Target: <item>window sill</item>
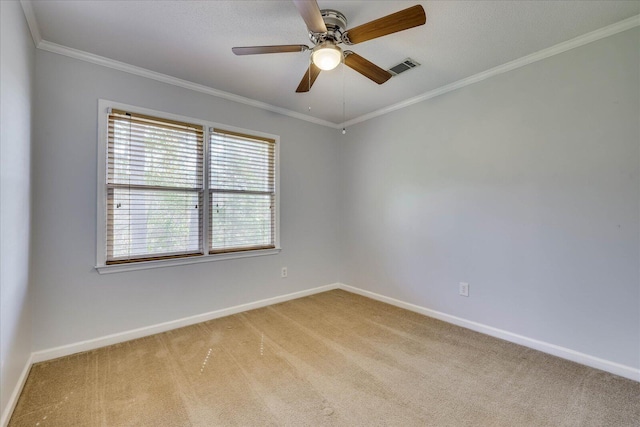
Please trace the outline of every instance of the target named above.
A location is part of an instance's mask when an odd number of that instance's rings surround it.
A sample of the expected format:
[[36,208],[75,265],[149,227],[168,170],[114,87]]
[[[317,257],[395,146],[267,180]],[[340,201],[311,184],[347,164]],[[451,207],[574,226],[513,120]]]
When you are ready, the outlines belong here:
[[135,263],[104,265],[97,265],[95,268],[99,274],[107,274],[123,272],[167,267],[179,265],[198,264],[208,262],[225,260],[278,254],[282,248],[276,248],[274,249],[269,249],[241,252],[229,253],[213,255],[205,255],[193,257],[170,259],[166,260],[146,261]]

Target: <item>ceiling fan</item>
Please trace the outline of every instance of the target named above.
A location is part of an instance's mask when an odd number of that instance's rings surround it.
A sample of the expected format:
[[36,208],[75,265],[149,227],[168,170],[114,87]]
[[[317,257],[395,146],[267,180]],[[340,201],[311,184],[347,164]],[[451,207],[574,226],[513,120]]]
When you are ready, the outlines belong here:
[[346,17],[338,11],[330,9],[320,10],[316,0],[292,0],[307,26],[310,40],[314,45],[313,49],[306,45],[285,45],[233,47],[232,52],[237,55],[245,55],[312,51],[310,65],[295,92],[308,92],[322,70],[332,70],[341,62],[366,77],[379,84],[386,82],[393,75],[350,50],[342,50],[338,44],[352,45],[422,25],[426,23],[426,16],[422,5],[417,5],[350,29],[346,29],[347,21]]

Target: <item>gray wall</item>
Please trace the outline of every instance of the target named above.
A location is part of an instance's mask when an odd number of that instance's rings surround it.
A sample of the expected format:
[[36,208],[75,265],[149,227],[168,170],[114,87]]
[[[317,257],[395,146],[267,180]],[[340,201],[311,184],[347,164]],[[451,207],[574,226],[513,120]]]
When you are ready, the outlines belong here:
[[0,413],[4,412],[10,396],[31,353],[31,314],[29,298],[29,256],[31,197],[31,135],[34,64],[34,47],[21,6],[17,1],[6,2],[2,1],[0,5],[0,81],[0,284],[0,357],[1,361],[0,378]]
[[[636,28],[352,127],[340,151],[342,234],[343,238],[341,281],[347,284],[636,368],[640,367],[640,283],[639,270],[640,118],[639,51],[640,30]],[[470,283],[470,298],[458,297],[458,282]]]
[[[258,300],[337,282],[337,186],[337,131],[270,112],[39,50],[36,55],[36,86],[34,173],[33,230],[35,237],[33,248],[34,351],[45,349],[164,322]],[[96,206],[97,105],[100,98],[279,135],[281,139],[281,254],[275,255],[104,275],[95,272]],[[288,279],[279,278],[281,266],[288,266]]]

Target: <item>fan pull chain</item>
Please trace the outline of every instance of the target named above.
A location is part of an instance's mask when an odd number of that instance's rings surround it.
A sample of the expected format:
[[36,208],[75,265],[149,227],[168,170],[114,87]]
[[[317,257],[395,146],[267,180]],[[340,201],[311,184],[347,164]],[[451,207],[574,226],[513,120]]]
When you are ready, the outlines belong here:
[[310,76],[311,76],[312,56],[310,54],[309,56],[309,65],[307,73],[308,81],[308,91],[310,91],[311,87],[311,80]]
[[342,87],[342,99],[343,97],[342,104],[343,125],[342,134],[345,135],[346,133],[346,127],[344,127],[345,119],[345,112],[346,106],[345,108],[346,103],[345,96],[345,69],[344,58],[343,56],[342,71],[342,78],[343,82]]
[[[309,60],[309,64],[307,72],[308,82],[308,91],[310,91],[311,85],[310,77],[311,73],[311,69],[312,61],[311,55],[308,56]],[[311,112],[311,106],[309,106],[308,109],[309,112]]]

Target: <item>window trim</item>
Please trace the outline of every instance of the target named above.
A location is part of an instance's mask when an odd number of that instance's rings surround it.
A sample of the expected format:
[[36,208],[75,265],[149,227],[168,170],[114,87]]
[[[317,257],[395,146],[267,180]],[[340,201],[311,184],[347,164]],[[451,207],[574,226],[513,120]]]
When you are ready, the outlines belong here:
[[[99,274],[113,273],[199,263],[224,260],[277,254],[281,251],[280,240],[280,161],[279,157],[280,145],[280,136],[228,125],[125,104],[99,98],[98,103],[97,167],[97,211],[96,234],[96,263],[95,267]],[[154,260],[115,264],[106,264],[106,251],[107,217],[106,190],[108,112],[109,108],[123,110],[165,119],[202,125],[205,131],[204,158],[205,175],[204,190],[206,197],[203,207],[203,243],[205,250],[205,254],[186,257]],[[206,249],[209,244],[208,180],[209,162],[209,137],[211,128],[220,128],[237,133],[275,140],[275,204],[276,208],[275,219],[275,248],[211,254]]]

